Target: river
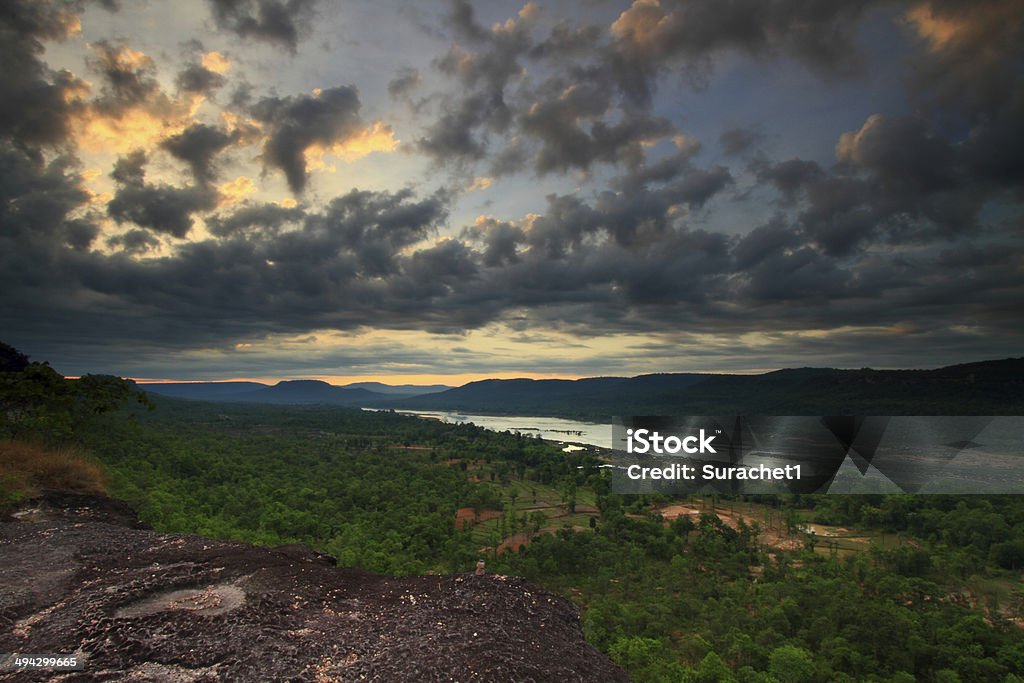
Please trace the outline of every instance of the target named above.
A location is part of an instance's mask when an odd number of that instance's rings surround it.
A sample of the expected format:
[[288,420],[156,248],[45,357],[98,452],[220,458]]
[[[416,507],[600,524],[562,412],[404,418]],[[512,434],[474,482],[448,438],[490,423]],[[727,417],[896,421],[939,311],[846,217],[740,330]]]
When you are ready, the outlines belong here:
[[612,442],[612,425],[549,417],[479,415],[442,411],[419,411],[397,410],[398,413],[439,420],[449,423],[471,423],[483,428],[499,432],[506,431],[532,436],[538,436],[543,439],[564,444],[568,447],[574,444],[582,444],[609,448]]

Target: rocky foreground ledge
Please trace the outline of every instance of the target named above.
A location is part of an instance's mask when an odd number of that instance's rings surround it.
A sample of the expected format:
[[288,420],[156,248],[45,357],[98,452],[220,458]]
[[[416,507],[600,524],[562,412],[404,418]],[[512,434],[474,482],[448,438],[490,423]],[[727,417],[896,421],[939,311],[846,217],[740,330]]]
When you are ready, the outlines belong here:
[[567,601],[516,578],[465,575],[394,578],[334,567],[331,559],[302,547],[269,549],[193,536],[160,534],[143,527],[126,505],[105,498],[52,494],[32,502],[0,523],[0,653],[77,654],[86,658],[81,672],[0,672],[3,681],[629,681],[622,671],[583,640],[577,610]]

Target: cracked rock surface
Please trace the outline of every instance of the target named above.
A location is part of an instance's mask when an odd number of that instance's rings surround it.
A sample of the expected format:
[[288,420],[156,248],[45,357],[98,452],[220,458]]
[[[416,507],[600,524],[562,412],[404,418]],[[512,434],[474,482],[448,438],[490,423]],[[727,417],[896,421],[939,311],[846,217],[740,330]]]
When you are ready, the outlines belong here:
[[128,507],[110,499],[62,494],[33,501],[0,525],[0,653],[78,654],[87,660],[82,672],[0,672],[2,681],[629,681],[622,670],[584,641],[576,609],[571,603],[517,578],[467,575],[388,577],[333,566],[333,560],[301,546],[272,549],[193,536],[160,534],[140,526]]

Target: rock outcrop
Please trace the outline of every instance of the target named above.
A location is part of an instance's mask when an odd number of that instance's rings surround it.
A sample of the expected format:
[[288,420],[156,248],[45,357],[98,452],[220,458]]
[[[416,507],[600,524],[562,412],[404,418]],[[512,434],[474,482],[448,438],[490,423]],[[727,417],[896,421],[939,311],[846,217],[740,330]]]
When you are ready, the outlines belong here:
[[521,579],[498,576],[451,575],[393,578],[333,566],[333,560],[301,546],[272,549],[193,536],[160,534],[140,526],[128,507],[106,498],[66,495],[43,497],[0,523],[0,653],[77,654],[86,660],[83,670],[70,672],[2,672],[0,680],[30,681],[628,681],[624,673],[583,640],[577,610],[566,600],[535,588]]

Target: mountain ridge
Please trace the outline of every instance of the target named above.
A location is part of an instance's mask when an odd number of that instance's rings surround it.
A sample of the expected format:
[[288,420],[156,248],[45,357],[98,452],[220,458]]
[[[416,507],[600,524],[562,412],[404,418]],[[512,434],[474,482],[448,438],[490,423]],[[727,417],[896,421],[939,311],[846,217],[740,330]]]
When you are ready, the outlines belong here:
[[846,369],[811,367],[788,368],[757,374],[693,373],[653,373],[630,377],[602,376],[574,379],[486,378],[455,387],[423,394],[387,394],[370,390],[368,384],[337,386],[318,380],[285,380],[271,386],[258,383],[170,383],[137,385],[152,393],[195,400],[252,402],[276,404],[319,404],[407,410],[439,410],[496,414],[574,417],[600,419],[627,414],[806,414],[810,409],[817,414],[999,414],[1024,408],[1024,358],[1006,358],[953,365],[934,369]]
[[[232,402],[245,402],[292,405],[311,404],[323,404],[352,406],[366,404],[373,405],[395,397],[420,395],[451,388],[444,385],[428,385],[421,388],[414,385],[399,385],[395,386],[372,382],[333,385],[321,380],[300,379],[296,380],[282,380],[274,384],[241,381],[219,382],[168,382],[137,384],[138,388],[153,394],[181,399]],[[370,386],[379,387],[378,391],[371,390]]]
[[1024,358],[1007,358],[922,370],[892,370],[815,368],[811,367],[784,369],[755,375],[683,373],[658,373],[625,378],[602,377],[573,380],[488,379],[431,395],[392,401],[392,407],[415,410],[444,410],[598,418],[627,414],[806,414],[812,407],[815,414],[951,414],[1001,414],[1008,408],[1024,406]]

